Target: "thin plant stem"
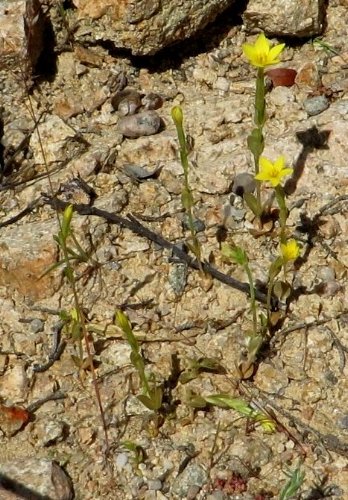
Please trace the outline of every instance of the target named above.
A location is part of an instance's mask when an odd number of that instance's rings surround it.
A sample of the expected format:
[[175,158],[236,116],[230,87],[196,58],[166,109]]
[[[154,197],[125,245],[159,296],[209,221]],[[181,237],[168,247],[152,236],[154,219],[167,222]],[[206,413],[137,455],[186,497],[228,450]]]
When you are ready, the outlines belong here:
[[189,161],[188,157],[189,153],[185,134],[183,126],[183,114],[181,108],[177,106],[172,109],[172,117],[176,127],[180,148],[180,159],[184,174],[184,185],[182,195],[182,202],[188,217],[188,224],[191,235],[192,245],[192,249],[196,257],[201,275],[204,276],[204,272],[201,260],[201,248],[199,243],[194,225],[193,207],[194,203],[193,197],[189,182]]
[[288,210],[286,206],[285,197],[283,189],[281,185],[279,185],[275,187],[275,194],[278,205],[280,210],[279,219],[281,229],[280,242],[285,244],[286,240],[286,222],[288,214]]
[[[259,172],[259,159],[263,151],[264,147],[263,128],[265,121],[265,95],[264,72],[264,68],[258,68],[256,82],[255,105],[255,110],[254,121],[257,128],[258,134],[257,132],[258,146],[254,152],[255,174],[257,175]],[[256,196],[259,207],[261,207],[261,183],[257,180],[256,192]]]
[[[61,246],[66,267],[68,271],[72,276],[72,280],[69,281],[71,285],[74,299],[75,307],[78,312],[82,330],[91,371],[93,384],[104,433],[106,449],[109,450],[109,443],[106,420],[99,389],[89,342],[87,330],[84,317],[78,295],[73,270],[71,266],[66,244],[63,237],[62,239],[63,245]],[[29,111],[35,125],[38,138],[39,146],[42,155],[50,190],[53,197],[54,193],[53,185],[51,179],[46,156],[36,116],[29,91],[25,80],[24,79],[29,103]],[[60,231],[62,234],[62,223],[57,210],[56,210],[56,216]],[[79,352],[81,357],[83,357],[81,339],[79,345]]]

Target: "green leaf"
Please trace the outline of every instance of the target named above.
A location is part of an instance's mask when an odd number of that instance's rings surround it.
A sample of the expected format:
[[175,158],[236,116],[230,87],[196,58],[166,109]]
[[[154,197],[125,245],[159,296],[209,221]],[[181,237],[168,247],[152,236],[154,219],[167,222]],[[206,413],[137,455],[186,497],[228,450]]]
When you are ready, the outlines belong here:
[[256,360],[255,359],[257,354],[260,349],[261,348],[264,341],[263,337],[260,335],[255,334],[252,330],[247,335],[246,339],[246,343],[248,351],[248,359]]
[[261,129],[255,128],[248,137],[247,140],[247,144],[249,149],[253,155],[254,157],[259,158],[259,157],[262,153],[264,149],[264,140]]
[[218,394],[207,396],[204,398],[206,402],[212,405],[221,407],[222,408],[228,408],[233,409],[242,415],[250,417],[253,411],[247,403],[241,399],[232,397],[228,394],[220,393],[222,394]]
[[156,387],[150,391],[149,395],[138,395],[137,398],[140,402],[149,409],[153,411],[158,411],[161,407],[162,403],[163,393],[162,389],[160,386]]
[[64,242],[66,240],[70,233],[70,229],[73,213],[73,205],[69,204],[65,209],[63,215],[61,227],[61,234]]
[[65,276],[71,284],[72,283],[74,282],[74,278],[73,271],[71,268],[72,267],[65,267],[63,270],[63,272]]
[[152,389],[151,390],[149,396],[152,401],[154,406],[154,410],[156,411],[160,409],[162,405],[163,395],[163,391],[161,386],[157,386]]
[[133,333],[128,317],[121,310],[117,310],[115,316],[116,324],[120,327],[123,332],[126,339],[132,350],[132,351],[137,352],[139,351],[139,344],[136,338]]
[[233,247],[230,245],[226,243],[222,243],[221,248],[221,252],[224,257],[238,264],[239,265],[244,266],[249,263],[248,262],[248,258],[246,253],[242,248],[237,246]]
[[127,441],[121,442],[122,446],[133,453],[134,453],[134,460],[136,464],[141,464],[139,463],[145,462],[144,461],[146,457],[146,453],[143,447],[129,440],[125,440]]
[[154,411],[155,410],[153,401],[152,400],[149,396],[145,395],[138,395],[137,398],[144,406],[150,410]]
[[254,410],[248,403],[243,400],[239,398],[234,398],[227,394],[221,393],[223,394],[218,394],[204,397],[205,401],[210,404],[216,406],[223,408],[229,409],[233,409],[241,415],[245,417],[250,418],[261,425],[264,431],[268,433],[274,432],[276,428],[276,423],[269,417],[265,414],[261,412]]
[[186,398],[185,402],[191,407],[197,409],[203,409],[207,407],[207,403],[204,397],[203,397],[199,395],[191,394]]
[[294,497],[295,494],[297,496],[298,491],[301,487],[304,481],[305,473],[301,471],[299,466],[294,471],[289,474],[290,478],[289,480],[282,489],[280,493],[279,500],[287,500]]
[[251,193],[243,193],[243,198],[248,207],[256,217],[260,217],[262,214],[262,208],[258,202],[256,197]]
[[185,210],[188,210],[193,207],[194,203],[193,197],[191,191],[187,188],[183,188],[181,199],[182,205]]
[[199,375],[199,370],[195,368],[192,369],[188,370],[187,370],[180,374],[179,378],[179,382],[184,385],[192,380],[196,379]]

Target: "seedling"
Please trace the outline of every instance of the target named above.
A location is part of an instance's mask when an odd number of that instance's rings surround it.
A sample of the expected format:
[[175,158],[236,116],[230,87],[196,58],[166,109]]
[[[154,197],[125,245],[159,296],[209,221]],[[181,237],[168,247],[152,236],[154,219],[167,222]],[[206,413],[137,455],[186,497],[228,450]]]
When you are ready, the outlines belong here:
[[299,465],[294,471],[284,472],[289,477],[288,481],[282,489],[280,493],[279,500],[288,500],[292,498],[298,498],[298,494],[301,487],[304,481],[305,473],[301,471],[301,470]]
[[138,373],[140,384],[142,388],[142,393],[136,397],[149,409],[156,412],[160,409],[162,405],[163,391],[161,385],[158,385],[153,374],[148,375],[145,370],[145,362],[142,356],[139,343],[134,334],[128,318],[120,309],[116,313],[116,322],[123,332],[125,339],[128,343],[131,349],[130,360],[132,364]]
[[176,127],[180,148],[180,159],[184,174],[184,183],[181,197],[182,205],[188,217],[188,224],[191,235],[190,241],[187,242],[190,249],[195,256],[197,260],[202,277],[204,273],[201,260],[201,246],[197,236],[194,220],[194,216],[193,212],[194,202],[193,196],[189,181],[189,158],[190,146],[188,142],[188,136],[185,136],[183,125],[183,112],[180,106],[176,106],[172,108],[171,115]]
[[277,427],[276,422],[265,413],[254,409],[246,402],[242,399],[233,397],[228,394],[215,394],[207,396],[196,395],[188,391],[187,394],[186,401],[189,406],[199,409],[203,409],[210,406],[215,406],[236,411],[240,416],[250,419],[260,425],[265,433],[274,433]]

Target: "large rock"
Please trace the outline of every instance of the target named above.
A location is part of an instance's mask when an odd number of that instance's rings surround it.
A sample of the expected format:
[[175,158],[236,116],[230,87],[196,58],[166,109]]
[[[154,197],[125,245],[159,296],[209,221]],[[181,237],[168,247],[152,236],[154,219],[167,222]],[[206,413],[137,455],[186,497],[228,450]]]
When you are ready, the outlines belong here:
[[269,35],[274,36],[309,37],[321,34],[323,29],[324,10],[324,0],[274,0],[270,3],[263,0],[250,0],[244,13],[243,18],[248,32],[262,31]]
[[12,57],[14,62],[18,65],[20,64],[22,69],[28,78],[34,72],[43,48],[43,40],[44,32],[47,20],[44,14],[40,0],[2,0],[0,3],[0,57],[4,57],[9,61]]
[[81,41],[98,39],[112,41],[117,47],[130,49],[133,55],[150,55],[169,45],[187,38],[191,36],[214,20],[217,15],[233,4],[235,0],[101,0],[73,0],[74,4],[78,9],[79,27],[74,37]]

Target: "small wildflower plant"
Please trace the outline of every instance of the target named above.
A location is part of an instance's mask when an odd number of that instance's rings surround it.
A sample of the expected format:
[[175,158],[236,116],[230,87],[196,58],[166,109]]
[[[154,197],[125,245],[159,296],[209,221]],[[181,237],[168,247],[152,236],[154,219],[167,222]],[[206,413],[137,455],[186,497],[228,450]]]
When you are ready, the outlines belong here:
[[188,245],[190,249],[197,259],[198,264],[202,277],[204,274],[201,258],[201,246],[197,236],[194,221],[193,206],[194,208],[194,200],[189,181],[189,155],[190,149],[183,125],[183,112],[181,106],[174,106],[171,111],[171,115],[176,128],[180,149],[180,159],[184,175],[184,183],[181,196],[182,204],[188,218],[188,224],[191,235]]
[[[256,86],[254,112],[254,122],[255,126],[248,138],[248,147],[254,158],[255,171],[256,177],[259,173],[260,167],[259,161],[264,149],[264,141],[263,130],[266,120],[266,115],[265,111],[266,107],[265,96],[266,92],[264,78],[264,69],[269,66],[279,63],[279,57],[286,44],[278,44],[271,48],[271,43],[262,32],[253,45],[247,43],[243,44],[243,53],[251,65],[257,68]],[[256,200],[254,200],[252,194],[246,195],[246,202],[254,213],[256,217],[260,218],[262,214],[262,210],[260,186],[258,182]]]
[[[260,350],[270,333],[272,327],[279,317],[274,314],[275,322],[272,313],[272,299],[275,295],[279,299],[287,298],[291,290],[291,285],[288,281],[287,274],[291,264],[300,256],[300,248],[296,240],[288,236],[287,222],[289,211],[286,204],[286,196],[283,183],[287,176],[291,175],[294,170],[287,165],[285,156],[281,155],[273,161],[262,155],[264,148],[264,138],[263,131],[266,120],[266,108],[264,74],[264,68],[280,62],[279,58],[286,44],[279,44],[272,47],[271,43],[262,32],[253,45],[247,43],[243,45],[243,53],[251,65],[257,68],[255,100],[254,107],[254,128],[248,138],[247,142],[254,159],[255,169],[254,177],[257,182],[257,190],[256,197],[251,193],[243,194],[244,200],[255,216],[261,227],[263,217],[269,213],[275,198],[279,211],[279,251],[271,263],[268,270],[267,307],[267,316],[258,310],[258,306],[255,299],[255,287],[251,268],[248,257],[243,249],[234,245],[222,244],[222,253],[225,258],[243,268],[248,279],[250,294],[250,307],[252,318],[252,327],[247,333],[246,338],[247,356],[240,360],[238,367],[241,378],[248,378],[253,374],[255,361]],[[273,190],[270,200],[263,204],[261,195],[263,187]],[[283,271],[283,280],[278,279],[278,275]]]

